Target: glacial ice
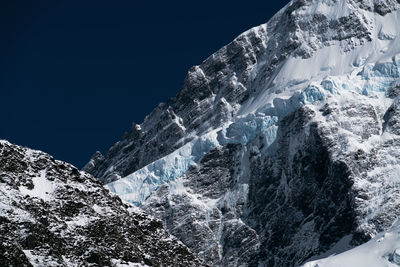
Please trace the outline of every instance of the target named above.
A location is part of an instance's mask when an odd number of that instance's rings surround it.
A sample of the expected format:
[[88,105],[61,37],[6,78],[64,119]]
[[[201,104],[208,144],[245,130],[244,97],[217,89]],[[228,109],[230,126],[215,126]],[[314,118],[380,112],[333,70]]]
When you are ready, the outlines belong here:
[[[294,92],[292,96],[288,99],[282,98],[278,98],[278,97],[273,100],[274,109],[278,117],[282,118],[291,113],[300,107],[306,104],[311,104],[315,103],[315,104],[325,100],[326,95],[324,94],[319,86],[312,84],[302,91],[300,92]],[[332,81],[330,85],[327,85],[328,81],[326,81],[324,86],[328,86],[328,93],[331,88],[333,93],[333,87],[334,83]]]
[[273,101],[272,105],[267,103],[253,112],[238,116],[230,124],[211,131],[206,134],[196,138],[174,152],[156,161],[121,179],[106,185],[110,190],[118,195],[124,200],[139,206],[148,196],[162,184],[175,180],[185,173],[191,166],[197,162],[207,153],[219,145],[236,144],[246,145],[258,136],[262,136],[266,145],[266,149],[275,141],[278,127],[277,125],[278,119],[284,117],[303,105],[312,104],[317,105],[324,102],[326,98],[335,95],[340,95],[341,90],[350,91],[367,96],[383,92],[399,78],[399,67],[398,60],[395,56],[391,61],[374,64],[368,64],[358,68],[359,70],[351,79],[345,75],[334,76],[311,82],[302,90],[295,92],[288,98],[276,97]]
[[365,79],[368,80],[374,77],[383,77],[396,78],[400,77],[399,74],[399,70],[397,65],[395,62],[391,61],[392,62],[380,62],[373,64],[367,64],[359,74]]
[[385,92],[394,82],[398,81],[400,64],[396,63],[399,59],[395,57],[390,61],[362,66],[351,78],[346,75],[331,76],[320,80],[311,82],[302,90],[294,92],[289,98],[276,97],[271,104],[266,104],[253,112],[238,116],[230,124],[211,131],[206,134],[196,138],[174,152],[156,161],[121,179],[106,185],[110,190],[118,195],[124,200],[139,206],[148,196],[162,184],[175,180],[185,173],[191,166],[197,162],[207,153],[219,145],[236,144],[246,145],[256,137],[262,135],[267,148],[276,140],[278,118],[284,117],[303,105],[312,104],[317,105],[324,102],[326,98],[335,95],[340,95],[341,90],[350,91],[367,96]]
[[386,63],[367,64],[359,74],[361,80],[365,82],[361,93],[364,95],[369,95],[372,93],[381,92],[385,92],[389,88],[393,81],[400,77],[399,74],[399,67],[393,62],[384,62]]
[[321,82],[321,85],[324,89],[332,94],[334,93],[334,90],[336,90],[338,86],[337,85],[334,80],[326,79]]
[[218,133],[218,140],[221,145],[232,144],[240,144],[245,145],[255,138],[258,135],[262,132],[266,130],[277,122],[278,118],[275,116],[266,116],[262,114],[248,114],[247,116],[239,118],[226,129],[223,130]]
[[302,95],[302,98],[303,102],[305,101],[309,103],[314,103],[314,102],[323,100],[325,96],[317,86],[311,85],[305,89]]
[[243,117],[238,118],[235,122],[231,123],[228,127],[211,131],[209,133],[195,139],[185,145],[172,153],[154,162],[123,178],[108,184],[106,186],[112,192],[118,195],[124,200],[138,206],[155,190],[162,184],[170,182],[175,180],[185,173],[190,167],[197,162],[207,153],[216,147],[221,145],[234,144],[240,144],[245,145],[250,142],[257,136],[262,133],[268,148],[274,141],[276,137],[278,116],[268,116],[261,113],[257,114],[249,114]]
[[114,182],[110,183],[106,185],[110,190],[120,196],[124,200],[139,206],[144,199],[145,199],[161,184],[174,180],[179,177],[189,169],[191,165],[197,161],[217,145],[215,130],[192,141],[170,154],[150,164],[127,176]]
[[[361,44],[344,53],[340,42],[335,43],[317,50],[310,58],[290,57],[283,62],[279,70],[266,88],[261,85],[256,94],[241,106],[240,110],[228,125],[219,125],[217,129],[210,128],[208,133],[194,139],[174,152],[117,181],[105,186],[120,196],[125,200],[138,205],[152,193],[160,184],[175,180],[187,171],[190,167],[201,159],[207,152],[220,145],[235,144],[246,145],[257,136],[263,137],[267,148],[275,141],[279,119],[284,117],[303,105],[321,105],[330,98],[349,92],[371,97],[384,94],[388,87],[400,77],[399,33],[397,13],[392,13],[382,17],[368,12],[362,12],[366,20],[373,21],[377,25],[377,29],[371,29],[374,41]],[[254,78],[263,67],[262,60],[253,70]],[[321,12],[329,17],[338,15],[329,13],[330,8],[322,8]],[[235,86],[237,81],[235,77],[231,81]],[[342,12],[351,12],[346,9]]]

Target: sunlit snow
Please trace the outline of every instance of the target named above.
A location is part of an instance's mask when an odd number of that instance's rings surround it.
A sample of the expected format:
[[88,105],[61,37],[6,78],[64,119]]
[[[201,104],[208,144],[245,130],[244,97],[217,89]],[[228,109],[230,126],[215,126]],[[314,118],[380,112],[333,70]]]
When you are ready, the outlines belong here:
[[32,178],[33,183],[33,187],[34,188],[30,189],[24,186],[21,186],[20,189],[21,193],[32,197],[36,197],[44,200],[47,201],[51,199],[51,195],[54,191],[55,187],[54,183],[53,183],[46,178],[46,171],[42,170],[39,177],[36,177]]
[[[347,97],[347,92],[355,93],[361,95],[381,99],[385,96],[385,92],[390,85],[399,81],[400,51],[400,42],[399,11],[393,12],[383,16],[363,10],[361,12],[365,20],[371,22],[368,27],[371,34],[372,41],[358,44],[352,49],[344,51],[339,42],[327,46],[317,50],[310,58],[292,57],[287,58],[281,65],[273,78],[263,87],[258,88],[252,96],[240,107],[238,112],[232,121],[216,129],[211,128],[203,134],[172,153],[152,163],[121,179],[106,185],[113,192],[119,195],[122,199],[138,205],[163,183],[167,183],[178,178],[203,157],[206,153],[220,145],[235,144],[247,145],[257,136],[263,137],[267,147],[275,141],[279,125],[279,120],[303,105],[321,105],[328,101],[343,101],[342,95]],[[354,11],[346,4],[334,9],[322,2],[315,5],[315,9],[328,17],[337,18]],[[251,72],[255,78],[263,64],[262,60]],[[231,82],[235,84],[237,82],[234,78]],[[299,13],[303,12],[300,8]],[[258,27],[267,27],[263,25]]]
[[335,255],[334,254],[326,258],[309,262],[304,265],[304,267],[352,267],[356,266],[369,267],[388,267],[392,266],[394,267],[399,266],[400,262],[400,224],[396,223],[391,229],[377,235],[367,243],[342,253]]

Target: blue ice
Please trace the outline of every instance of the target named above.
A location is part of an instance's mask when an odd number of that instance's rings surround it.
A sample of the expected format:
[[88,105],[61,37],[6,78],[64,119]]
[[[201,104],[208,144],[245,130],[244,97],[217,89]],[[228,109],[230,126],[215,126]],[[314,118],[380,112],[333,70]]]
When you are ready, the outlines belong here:
[[377,63],[373,65],[371,64],[367,64],[360,73],[358,73],[363,79],[368,80],[369,80],[374,77],[400,78],[400,76],[398,67],[396,62],[385,62],[383,63]]
[[226,131],[220,131],[218,134],[218,140],[222,145],[231,144],[240,144],[245,145],[253,140],[257,136],[264,131],[276,123],[278,119],[276,116],[269,116],[261,115],[249,114],[246,116],[238,119],[227,128]]
[[304,101],[311,103],[313,103],[317,101],[321,101],[324,100],[324,94],[315,86],[311,85],[305,89],[303,93],[303,97]]

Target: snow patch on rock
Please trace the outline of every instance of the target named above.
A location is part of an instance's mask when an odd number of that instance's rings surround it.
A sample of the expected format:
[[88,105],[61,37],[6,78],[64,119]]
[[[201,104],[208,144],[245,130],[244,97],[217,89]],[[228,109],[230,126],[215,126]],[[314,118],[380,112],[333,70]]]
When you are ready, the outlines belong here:
[[46,176],[46,170],[42,170],[40,173],[40,176],[32,178],[33,186],[31,189],[25,186],[21,186],[20,189],[21,193],[33,197],[35,197],[48,201],[52,199],[52,195],[56,187],[56,186],[53,182],[48,180]]

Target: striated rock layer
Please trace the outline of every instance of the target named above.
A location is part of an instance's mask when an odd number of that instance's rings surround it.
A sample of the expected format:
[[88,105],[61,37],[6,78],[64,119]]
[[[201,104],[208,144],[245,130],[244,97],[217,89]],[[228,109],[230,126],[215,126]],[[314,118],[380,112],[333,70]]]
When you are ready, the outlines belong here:
[[197,66],[190,70],[177,96],[160,105],[139,125],[133,125],[132,130],[103,156],[97,152],[84,169],[97,177],[124,200],[135,204],[162,220],[167,229],[212,266],[296,266],[325,253],[337,253],[363,243],[378,233],[389,229],[399,216],[400,154],[399,121],[400,69],[400,4],[393,0],[322,0],[300,0],[290,2],[267,23],[247,31]]

